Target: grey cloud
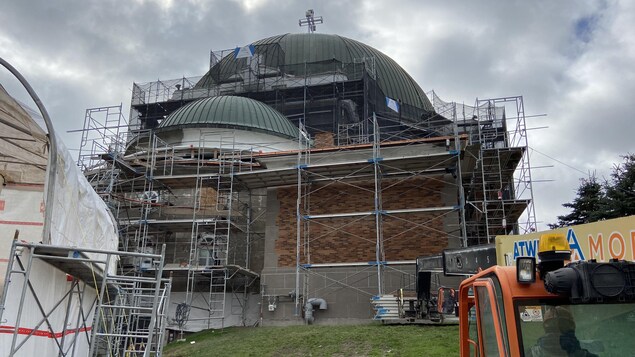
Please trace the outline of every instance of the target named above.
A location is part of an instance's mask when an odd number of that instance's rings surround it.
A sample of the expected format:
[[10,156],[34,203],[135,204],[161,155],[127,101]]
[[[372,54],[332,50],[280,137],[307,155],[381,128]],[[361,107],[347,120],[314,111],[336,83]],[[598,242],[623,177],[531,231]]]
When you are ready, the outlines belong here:
[[[167,10],[156,1],[25,1],[8,0],[0,12],[0,44],[9,41],[11,48],[0,48],[0,54],[20,69],[43,99],[61,131],[80,128],[86,108],[124,103],[126,114],[132,83],[204,74],[208,66],[209,51],[231,48],[276,34],[307,31],[296,24],[306,9],[313,8],[326,22],[318,27],[318,32],[335,33],[364,42],[388,54],[401,64],[425,90],[435,89],[444,100],[471,103],[477,98],[523,94],[528,114],[548,113],[549,117],[528,119],[528,126],[547,126],[551,128],[530,132],[530,146],[585,172],[594,167],[603,175],[612,166],[607,160],[619,161],[619,155],[635,149],[630,138],[631,96],[635,89],[635,9],[631,3],[616,1],[471,1],[306,1],[256,1],[254,10],[250,11],[238,1],[177,1]],[[539,179],[557,178],[554,182],[536,183],[535,190],[538,217],[541,221],[554,222],[555,215],[563,213],[562,203],[572,199],[582,174],[545,157],[533,155],[534,166],[555,165],[553,169],[536,171],[534,176]],[[0,80],[11,93],[22,92],[6,72],[0,72]],[[78,147],[78,138],[76,134],[63,136],[68,147]]]

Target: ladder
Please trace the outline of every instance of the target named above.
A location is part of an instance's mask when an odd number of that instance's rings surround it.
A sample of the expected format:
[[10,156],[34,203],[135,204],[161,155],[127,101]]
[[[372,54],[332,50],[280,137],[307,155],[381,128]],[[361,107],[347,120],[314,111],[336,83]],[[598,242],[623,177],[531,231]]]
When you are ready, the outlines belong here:
[[208,312],[209,316],[208,325],[214,320],[220,320],[220,327],[224,328],[225,311],[229,273],[227,267],[229,260],[229,248],[232,213],[232,206],[234,201],[233,182],[233,175],[237,165],[240,171],[241,158],[235,147],[235,138],[231,136],[220,136],[220,146],[219,163],[216,187],[217,198],[216,209],[220,212],[224,212],[223,217],[216,220],[213,225],[213,245],[212,256],[214,264],[205,271],[209,279]]
[[131,352],[140,353],[144,356],[160,355],[162,348],[163,332],[167,323],[166,314],[167,305],[165,301],[169,297],[171,285],[169,280],[162,278],[165,248],[163,245],[161,257],[151,258],[152,271],[155,274],[130,276],[105,274],[102,279],[94,317],[91,342],[91,356],[98,356],[105,353],[109,356],[128,356]]

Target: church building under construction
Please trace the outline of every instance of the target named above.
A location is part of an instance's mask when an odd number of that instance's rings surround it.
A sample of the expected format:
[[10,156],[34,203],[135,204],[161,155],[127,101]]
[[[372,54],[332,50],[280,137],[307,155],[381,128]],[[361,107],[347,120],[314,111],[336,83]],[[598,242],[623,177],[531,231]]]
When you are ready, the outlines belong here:
[[[235,49],[211,52],[209,71],[202,76],[133,84],[130,118],[125,121],[121,106],[88,109],[84,125],[78,165],[108,206],[119,223],[119,250],[157,254],[165,250],[163,276],[173,279],[168,308],[169,330],[195,331],[218,327],[310,323],[353,323],[373,319],[372,297],[416,289],[416,258],[438,254],[443,250],[492,242],[493,236],[536,230],[523,101],[519,96],[475,100],[473,106],[441,101],[434,92],[427,92],[389,56],[352,38],[311,32],[268,37]],[[137,257],[119,261],[119,270],[140,275],[159,268]]]

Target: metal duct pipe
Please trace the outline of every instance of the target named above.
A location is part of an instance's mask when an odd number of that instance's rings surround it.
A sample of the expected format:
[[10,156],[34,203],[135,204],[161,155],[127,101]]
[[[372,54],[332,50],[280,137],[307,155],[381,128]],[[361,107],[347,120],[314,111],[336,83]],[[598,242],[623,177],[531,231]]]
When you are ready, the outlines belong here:
[[[345,121],[347,123],[356,123],[360,121],[359,116],[356,111],[357,105],[353,100],[349,99],[345,99],[339,100],[336,98],[330,98],[326,99],[319,99],[311,101],[310,105],[315,108],[324,107],[331,108],[336,105],[338,109],[342,110],[346,113],[349,120]],[[289,110],[296,109],[301,109],[304,111],[306,103],[303,101],[289,101],[284,103],[284,109]],[[275,110],[283,111],[282,108],[278,108],[274,105]]]
[[321,298],[311,298],[309,299],[308,299],[305,305],[305,321],[309,324],[311,324],[314,320],[313,314],[314,308],[315,307],[319,308],[321,310],[326,310],[327,308],[327,303],[325,299]]
[[360,122],[360,119],[357,113],[356,108],[357,107],[356,103],[349,99],[344,99],[346,100],[340,100],[339,103],[339,107],[346,113],[348,118],[349,118],[348,123],[356,123]]
[[[325,106],[332,107],[337,100],[336,98],[328,98],[326,99],[317,99],[310,101],[310,105],[314,107]],[[284,102],[284,108],[288,110],[291,109],[303,109],[306,104],[304,100],[291,100]],[[283,110],[273,107],[277,110],[281,111]]]

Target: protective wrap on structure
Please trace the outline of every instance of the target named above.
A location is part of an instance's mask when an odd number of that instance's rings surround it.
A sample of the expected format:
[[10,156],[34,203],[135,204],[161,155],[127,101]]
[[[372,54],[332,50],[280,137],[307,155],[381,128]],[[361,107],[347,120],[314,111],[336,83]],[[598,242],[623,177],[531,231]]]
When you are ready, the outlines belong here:
[[[9,256],[14,236],[23,241],[36,243],[43,242],[60,246],[106,250],[117,250],[118,240],[117,225],[105,203],[96,193],[77,167],[74,160],[58,138],[56,165],[48,165],[48,141],[45,133],[38,124],[37,113],[24,108],[6,93],[0,85],[0,132],[3,136],[0,145],[0,156],[13,159],[0,161],[0,174],[5,185],[0,186],[0,290],[0,304],[4,303],[0,316],[0,356],[8,356],[13,349],[15,356],[52,356],[65,355],[84,356],[88,354],[88,336],[92,328],[96,289],[37,258],[31,260],[27,251],[18,250],[14,256]],[[52,205],[52,212],[50,242],[42,236],[45,206],[43,192],[48,170],[52,167],[56,170],[56,181],[52,189],[55,193]],[[30,272],[5,275],[6,269]],[[117,267],[111,262],[112,271]]]
[[110,250],[117,250],[118,240],[117,225],[110,211],[104,202],[97,194],[83,175],[68,151],[58,137],[57,176],[56,174],[54,205],[51,226],[51,244],[53,245]]
[[2,86],[0,86],[0,132],[4,139],[0,139],[0,178],[3,182],[0,186],[0,298],[2,295],[3,285],[10,247],[17,230],[19,231],[19,239],[39,242],[42,238],[43,214],[43,193],[48,153],[46,134],[19,104],[8,95]]

